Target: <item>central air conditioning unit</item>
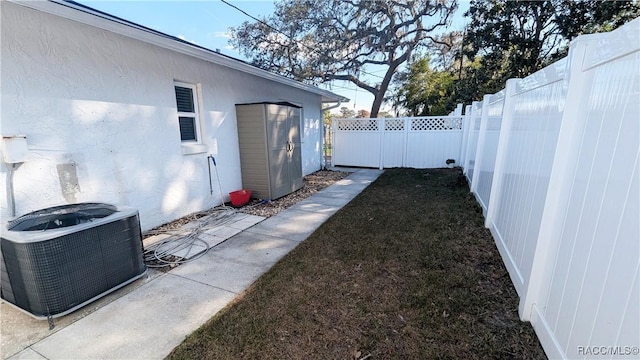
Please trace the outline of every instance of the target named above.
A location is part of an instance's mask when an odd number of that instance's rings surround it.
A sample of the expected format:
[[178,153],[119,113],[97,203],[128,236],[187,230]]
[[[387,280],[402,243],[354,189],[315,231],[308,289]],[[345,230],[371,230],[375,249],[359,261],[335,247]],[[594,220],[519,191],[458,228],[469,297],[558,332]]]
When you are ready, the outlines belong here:
[[6,227],[1,229],[0,245],[1,277],[1,298],[39,320],[50,319],[65,315],[142,277],[147,272],[143,259],[143,245],[137,209],[101,203],[81,203],[53,207],[29,213],[9,222]]

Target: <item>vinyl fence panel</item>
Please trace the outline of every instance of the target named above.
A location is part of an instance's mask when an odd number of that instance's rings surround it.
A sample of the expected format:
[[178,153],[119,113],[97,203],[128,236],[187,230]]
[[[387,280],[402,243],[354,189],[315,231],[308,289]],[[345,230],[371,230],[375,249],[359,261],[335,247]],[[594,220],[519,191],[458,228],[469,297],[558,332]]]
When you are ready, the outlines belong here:
[[422,168],[434,168],[447,167],[446,161],[450,159],[457,161],[453,164],[459,164],[458,154],[462,143],[462,137],[463,125],[462,116],[454,116],[452,117],[433,117],[413,118],[409,119],[410,129],[407,140],[406,161],[405,167]]
[[514,88],[506,92],[504,101],[512,106],[508,109],[509,125],[502,128],[504,141],[497,149],[497,161],[501,165],[495,169],[495,176],[499,178],[497,183],[492,182],[491,194],[496,198],[487,214],[487,224],[494,235],[499,248],[507,254],[508,266],[514,270],[511,275],[517,291],[521,295],[525,280],[529,277],[547,191],[564,105],[564,100],[566,93],[563,81],[566,68],[566,61],[561,61],[524,79],[511,82]]
[[605,355],[619,355],[623,358],[637,357],[640,344],[640,173],[640,119],[639,115],[640,83],[640,18],[611,33],[580,37],[572,43],[570,55],[571,69],[566,109],[563,119],[545,212],[542,222],[543,231],[534,269],[536,276],[529,282],[528,293],[521,305],[521,312],[531,312],[532,323],[542,339],[548,354],[571,358],[582,357],[596,346],[604,346]]
[[476,154],[479,135],[482,113],[482,102],[473,102],[471,106],[471,110],[469,128],[469,133],[466,144],[466,151],[464,167],[465,169],[465,174],[470,184],[472,183],[473,175],[475,167]]
[[460,164],[463,168],[463,172],[466,176],[466,154],[467,156],[466,150],[468,145],[469,135],[470,131],[469,131],[471,120],[471,115],[472,109],[471,105],[465,105],[465,112],[463,118],[463,128],[462,145],[460,151]]
[[[368,119],[334,119],[334,135],[333,164],[339,166],[351,166],[389,168],[397,167],[432,168],[460,165],[460,149],[462,145],[463,123],[462,114],[453,116]],[[446,160],[453,160],[453,163],[448,164]]]
[[379,167],[380,163],[380,157],[383,141],[383,133],[380,129],[378,119],[334,119],[332,129],[333,129],[332,162],[335,165],[369,167]]
[[483,102],[482,118],[481,123],[475,163],[476,167],[474,174],[475,178],[472,181],[472,189],[485,214],[486,214],[490,198],[493,175],[502,120],[504,100],[504,90],[492,95],[485,95]]

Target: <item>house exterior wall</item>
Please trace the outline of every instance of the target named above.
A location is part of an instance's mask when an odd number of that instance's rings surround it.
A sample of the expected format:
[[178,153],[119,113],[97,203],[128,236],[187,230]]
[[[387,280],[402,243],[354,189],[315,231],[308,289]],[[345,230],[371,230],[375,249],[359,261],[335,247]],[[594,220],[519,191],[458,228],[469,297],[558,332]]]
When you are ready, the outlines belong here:
[[[50,206],[73,202],[95,201],[129,205],[139,209],[143,231],[188,214],[220,204],[221,199],[214,166],[210,166],[214,194],[210,193],[207,155],[212,154],[216,159],[223,196],[228,201],[228,193],[242,187],[235,108],[235,104],[265,101],[287,101],[302,105],[304,115],[302,154],[304,175],[321,168],[321,99],[319,95],[198,59],[137,40],[11,3],[0,2],[1,26],[1,132],[3,136],[26,134],[29,153],[26,161],[14,169],[13,181],[16,215]],[[197,84],[200,91],[200,124],[202,132],[202,147],[190,148],[181,145],[173,81]],[[7,185],[10,165],[0,161],[0,214],[5,220],[10,214]]]

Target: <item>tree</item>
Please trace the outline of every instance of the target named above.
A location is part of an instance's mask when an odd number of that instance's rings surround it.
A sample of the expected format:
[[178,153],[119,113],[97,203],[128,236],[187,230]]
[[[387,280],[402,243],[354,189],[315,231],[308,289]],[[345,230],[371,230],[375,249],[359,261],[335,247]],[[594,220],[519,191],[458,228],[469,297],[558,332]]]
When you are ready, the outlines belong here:
[[559,58],[566,55],[569,41],[577,35],[611,30],[640,15],[640,8],[637,1],[583,1],[565,0],[531,1],[479,0],[472,0],[469,9],[464,15],[471,19],[464,42],[470,46],[465,48],[467,57],[481,56],[482,71],[491,75],[484,80],[488,88],[495,92],[502,88],[507,79],[517,77],[524,77],[540,69]]
[[332,121],[332,119],[336,116],[329,110],[324,110],[324,108],[322,112],[323,116],[323,124],[326,125],[331,125]]
[[396,116],[392,116],[394,115],[386,111],[380,111],[378,114],[378,118],[392,118]]
[[333,118],[353,118],[357,117],[355,111],[348,108],[349,107],[342,106],[339,111],[339,114],[335,114],[333,113],[329,110],[323,110],[323,123],[327,125],[331,124]]
[[370,112],[365,110],[358,110],[356,116],[356,118],[370,118]]
[[[457,6],[456,0],[419,0],[411,1],[389,0],[283,0],[276,3],[275,14],[258,22],[246,22],[237,28],[231,29],[232,36],[230,43],[237,48],[258,67],[279,73],[297,80],[315,83],[337,80],[349,81],[374,95],[370,116],[377,116],[390,83],[395,73],[415,52],[436,40],[433,31],[448,24],[449,18]],[[382,77],[368,73],[373,70],[385,72]]]
[[340,114],[337,116],[335,117],[344,118],[353,118],[356,116],[356,112],[344,106],[340,108]]
[[399,73],[397,77],[398,87],[394,98],[396,105],[407,109],[409,116],[444,115],[455,109],[455,103],[451,102],[453,90],[454,77],[451,72],[443,70],[439,71],[433,70],[431,64],[431,59],[428,57],[422,57],[412,62],[407,71]]

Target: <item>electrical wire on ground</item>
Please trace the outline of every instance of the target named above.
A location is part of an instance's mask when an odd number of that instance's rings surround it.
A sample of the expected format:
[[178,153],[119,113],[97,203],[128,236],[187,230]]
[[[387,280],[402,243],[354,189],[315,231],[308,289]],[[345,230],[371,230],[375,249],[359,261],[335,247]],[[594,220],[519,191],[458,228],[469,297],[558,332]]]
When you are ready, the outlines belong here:
[[234,221],[241,220],[234,215],[239,214],[234,208],[227,207],[223,205],[206,211],[195,213],[190,216],[196,219],[188,224],[195,224],[187,229],[154,230],[150,231],[145,235],[168,235],[168,237],[145,247],[144,252],[144,260],[148,267],[153,268],[160,268],[168,266],[174,267],[197,259],[205,255],[211,248],[206,242],[198,237],[207,229],[225,225],[231,222],[232,218]]
[[191,220],[188,228],[182,227],[178,229],[163,227],[148,232],[146,236],[167,235],[166,238],[145,246],[143,256],[148,267],[157,268],[172,267],[195,260],[205,255],[211,248],[208,243],[200,238],[204,230],[228,224],[232,218],[236,221],[241,219],[236,216],[238,213],[235,209],[227,207],[224,202],[222,188],[216,162],[213,155],[208,155],[207,160],[210,190],[213,195],[213,190],[211,178],[211,164],[213,164],[216,172],[221,206],[189,215],[183,220]]

